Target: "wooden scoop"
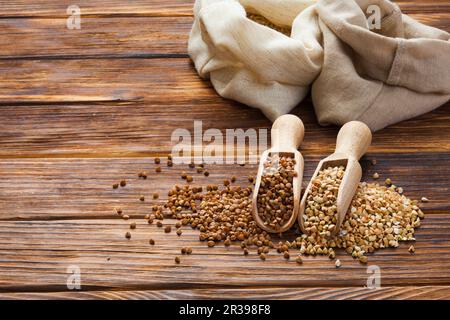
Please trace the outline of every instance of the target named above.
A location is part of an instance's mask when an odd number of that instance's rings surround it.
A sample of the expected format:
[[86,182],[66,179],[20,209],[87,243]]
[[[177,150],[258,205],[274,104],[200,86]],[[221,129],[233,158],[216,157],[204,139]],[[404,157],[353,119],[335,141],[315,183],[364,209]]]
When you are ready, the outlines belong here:
[[[274,122],[271,132],[271,138],[272,144],[271,149],[267,150],[261,155],[259,168],[252,199],[253,216],[258,226],[262,229],[270,233],[280,233],[289,230],[295,222],[298,216],[299,208],[299,204],[304,167],[304,159],[300,152],[297,150],[303,140],[305,132],[303,122],[297,116],[291,115],[283,115]],[[274,229],[268,225],[260,218],[258,213],[257,202],[262,176],[264,172],[264,165],[269,155],[278,154],[281,156],[290,156],[296,160],[295,169],[297,176],[293,178],[294,209],[291,217],[287,223],[279,229]]]
[[364,123],[357,121],[352,121],[345,124],[338,133],[335,153],[324,159],[320,162],[310,182],[303,195],[300,207],[298,219],[301,230],[305,234],[304,221],[304,217],[307,199],[312,187],[312,183],[320,171],[329,167],[344,166],[345,172],[338,190],[337,203],[337,225],[331,235],[337,234],[345,217],[352,200],[354,196],[362,176],[362,169],[358,161],[366,152],[371,143],[372,137],[371,130]]

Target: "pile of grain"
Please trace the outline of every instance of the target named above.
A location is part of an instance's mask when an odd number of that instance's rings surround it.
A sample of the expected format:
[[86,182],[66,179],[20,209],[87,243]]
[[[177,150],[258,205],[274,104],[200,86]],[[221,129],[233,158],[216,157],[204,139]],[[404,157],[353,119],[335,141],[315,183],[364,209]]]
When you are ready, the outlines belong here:
[[183,225],[188,225],[200,231],[199,239],[202,241],[207,241],[208,246],[212,247],[217,242],[223,241],[227,244],[231,244],[232,241],[240,241],[242,249],[251,245],[273,247],[270,235],[260,229],[256,224],[252,216],[252,205],[251,201],[252,187],[242,188],[238,186],[228,186],[221,189],[216,185],[208,185],[204,194],[201,188],[187,185],[183,187],[177,186],[170,191],[167,206],[173,217],[180,220]]
[[381,186],[377,184],[361,182],[338,235],[330,239],[320,230],[311,230],[309,235],[304,234],[291,244],[300,249],[300,253],[313,255],[318,254],[329,255],[331,259],[335,257],[334,248],[343,248],[355,258],[359,258],[362,263],[367,263],[366,253],[371,253],[378,249],[393,247],[398,247],[400,241],[413,241],[415,228],[420,227],[420,219],[424,218],[424,214],[418,206],[418,202],[410,199],[397,192],[395,186]]
[[[274,237],[259,228],[253,219],[251,198],[253,189],[249,187],[231,186],[229,179],[224,181],[224,186],[209,185],[205,188],[189,184],[175,187],[169,191],[167,201],[164,206],[152,205],[152,213],[144,217],[151,225],[155,220],[158,227],[163,228],[163,219],[168,216],[180,220],[175,225],[178,237],[182,235],[182,226],[188,225],[200,231],[199,238],[211,248],[222,241],[226,247],[234,242],[239,242],[245,256],[254,248],[262,260],[274,249],[286,259],[290,259],[292,252],[297,255],[296,262],[302,264],[302,255],[327,255],[334,260],[336,256],[335,250],[341,248],[363,263],[367,263],[367,254],[379,249],[398,246],[400,241],[413,241],[415,228],[419,227],[424,214],[418,207],[418,201],[412,200],[403,195],[403,190],[391,184],[390,180],[386,179],[387,186],[363,182],[359,184],[358,189],[338,235],[330,237],[336,222],[336,211],[335,204],[338,187],[343,175],[343,167],[330,167],[322,171],[313,183],[313,188],[307,202],[307,208],[303,217],[308,234],[304,234],[289,241],[282,241],[274,244]],[[286,196],[280,193],[279,182],[291,187],[293,177],[292,170],[295,163],[292,159],[280,159],[284,172],[278,177],[274,172],[264,183],[261,194],[270,199],[270,195]],[[124,214],[121,208],[116,208],[116,213],[125,220],[129,219],[128,215]],[[269,201],[269,205],[263,215],[278,208]],[[192,254],[192,248],[181,248],[181,254]],[[127,231],[125,235],[127,239],[131,239],[131,232]],[[131,231],[137,227],[133,221],[130,225]],[[341,266],[340,260],[335,260],[336,268]],[[202,165],[200,173],[208,171]],[[155,245],[154,239],[149,239],[150,245]],[[154,194],[152,199],[158,199],[160,195]],[[271,163],[266,166],[279,169]],[[167,227],[163,231],[168,233],[172,231]],[[231,177],[231,183],[235,182],[237,178]],[[249,177],[249,182],[254,182],[254,177]],[[288,213],[290,208],[287,204],[285,208]],[[142,172],[137,178],[145,177]],[[181,263],[178,256],[175,263]],[[269,216],[268,221],[273,221],[273,217]],[[408,251],[414,252],[412,245]],[[126,186],[125,181],[119,185]]]
[[[280,253],[295,251],[303,255],[328,255],[331,259],[335,258],[335,248],[342,248],[363,263],[367,262],[366,253],[371,253],[378,249],[390,247],[397,247],[400,241],[414,241],[414,229],[420,226],[420,219],[425,217],[423,213],[419,208],[416,201],[411,200],[396,191],[395,185],[390,187],[361,182],[344,221],[340,233],[331,239],[328,232],[309,227],[310,234],[303,234],[292,241],[284,241],[274,245],[269,234],[257,227],[251,213],[251,188],[227,187],[221,190],[216,186],[209,186],[205,194],[200,193],[198,188],[187,186],[174,188],[169,194],[168,207],[177,219],[181,220],[183,225],[189,225],[200,230],[200,240],[207,241],[209,247],[223,240],[227,246],[232,241],[240,241],[241,248],[258,247],[258,253],[267,254],[273,247]],[[322,214],[319,209],[318,216]]]

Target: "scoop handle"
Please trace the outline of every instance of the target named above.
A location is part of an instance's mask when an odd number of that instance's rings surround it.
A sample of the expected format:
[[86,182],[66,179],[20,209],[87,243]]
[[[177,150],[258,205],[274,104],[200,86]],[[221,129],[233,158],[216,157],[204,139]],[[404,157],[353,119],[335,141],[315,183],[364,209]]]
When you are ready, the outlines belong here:
[[372,139],[372,135],[371,131],[368,126],[364,123],[359,121],[352,121],[345,124],[338,133],[336,145],[336,153],[345,155],[349,158],[353,158],[359,160],[367,151],[371,143]]
[[284,115],[277,118],[272,127],[271,134],[272,148],[277,149],[281,151],[287,151],[298,148],[303,140],[305,132],[304,126],[302,121],[298,116],[287,114],[289,115]]

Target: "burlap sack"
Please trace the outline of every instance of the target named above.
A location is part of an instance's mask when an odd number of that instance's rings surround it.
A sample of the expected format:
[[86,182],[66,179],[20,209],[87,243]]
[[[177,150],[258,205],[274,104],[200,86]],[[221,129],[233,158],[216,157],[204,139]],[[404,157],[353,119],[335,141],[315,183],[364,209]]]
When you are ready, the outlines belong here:
[[[343,124],[351,120],[359,120],[365,122],[374,132],[389,125],[430,111],[450,100],[450,37],[449,33],[423,25],[402,14],[398,6],[386,0],[318,0],[315,12],[309,13],[319,18],[319,27],[323,37],[324,59],[321,73],[312,86],[312,97],[318,119],[321,124]],[[366,13],[370,5],[377,5],[381,10],[381,29],[369,29],[369,22],[367,18],[374,15]]]
[[[312,14],[305,15],[305,19],[295,19],[301,11],[313,10],[309,7],[316,2],[314,0],[197,0],[194,7],[195,21],[190,35],[188,51],[201,78],[210,78],[215,89],[221,96],[235,100],[253,107],[260,108],[269,119],[274,120],[279,116],[288,113],[308,94],[309,87],[320,71],[323,58],[323,50],[318,40],[320,36],[316,17]],[[291,37],[247,18],[247,13],[257,13],[276,25],[283,27],[292,27]]]

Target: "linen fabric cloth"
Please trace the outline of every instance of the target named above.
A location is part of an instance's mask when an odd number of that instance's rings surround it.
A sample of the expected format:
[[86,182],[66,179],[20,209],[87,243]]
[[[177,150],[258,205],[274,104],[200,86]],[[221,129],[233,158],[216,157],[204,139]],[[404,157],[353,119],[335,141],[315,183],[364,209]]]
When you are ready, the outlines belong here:
[[[195,19],[189,41],[189,53],[201,78],[210,78],[214,87],[220,95],[260,109],[272,121],[281,115],[290,112],[306,95],[311,84],[313,103],[319,123],[323,125],[334,124],[341,125],[352,120],[364,121],[374,132],[391,124],[423,114],[440,106],[450,99],[450,34],[441,30],[426,26],[401,13],[397,5],[387,0],[320,0],[316,1],[291,0],[197,0],[194,7]],[[291,37],[247,19],[247,13],[257,13],[276,25],[292,27]]]
[[[194,24],[190,35],[188,51],[200,76],[209,79],[216,90],[220,95],[260,109],[272,122],[278,117],[289,112],[302,101],[309,91],[310,85],[320,72],[323,58],[323,50],[318,40],[320,37],[316,19],[311,14],[312,21],[305,22],[303,27],[293,23],[298,14],[315,2],[310,0],[196,0],[194,7]],[[288,36],[247,18],[247,13],[257,13],[276,25],[292,27],[292,37]]]
[[[319,28],[323,38],[324,58],[321,73],[312,86],[312,99],[320,125],[335,124],[341,125],[352,120],[364,121],[374,132],[387,126],[428,112],[442,105],[450,99],[450,34],[441,30],[426,26],[401,13],[398,5],[386,0],[321,0],[316,4],[314,15],[319,18]],[[378,8],[381,16],[381,23],[370,30],[370,16],[374,5]]]

